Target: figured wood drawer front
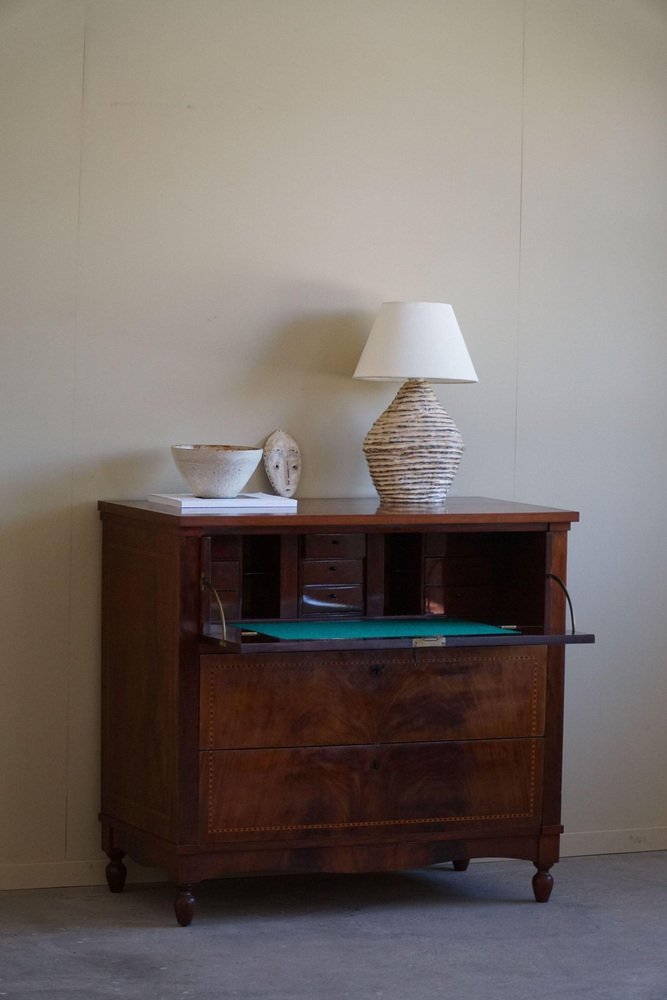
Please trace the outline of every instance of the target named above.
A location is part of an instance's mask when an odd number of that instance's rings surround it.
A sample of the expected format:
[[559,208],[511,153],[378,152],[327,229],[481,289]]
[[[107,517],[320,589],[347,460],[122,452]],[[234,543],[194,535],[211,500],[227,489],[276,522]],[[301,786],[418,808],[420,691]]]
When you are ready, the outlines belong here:
[[202,749],[280,747],[540,736],[544,730],[546,647],[471,648],[471,649],[321,653],[313,654],[204,655],[201,659],[200,745]]
[[366,544],[365,535],[356,533],[346,534],[314,534],[304,536],[303,554],[306,559],[330,558],[339,559],[361,559],[365,554]]
[[414,660],[410,651],[399,651],[378,660],[337,652],[316,654],[311,658],[303,654],[249,655],[205,655],[201,659],[200,746],[204,749],[275,747],[369,743],[377,741],[379,704],[373,693],[379,690],[383,677],[376,672],[392,668],[409,668]]
[[302,582],[304,586],[313,585],[359,584],[363,582],[363,561],[352,559],[306,560],[302,563]]
[[201,754],[200,778],[201,830],[203,840],[214,841],[240,834],[281,835],[310,831],[365,827],[420,826],[435,824],[441,827],[503,822],[538,825],[541,802],[542,741],[538,740],[504,740],[467,743],[408,744],[399,746],[317,747],[278,750],[216,751]]
[[416,666],[397,679],[382,719],[382,739],[387,742],[465,739],[492,739],[543,735],[545,721],[547,647],[474,648],[445,651],[415,650]]

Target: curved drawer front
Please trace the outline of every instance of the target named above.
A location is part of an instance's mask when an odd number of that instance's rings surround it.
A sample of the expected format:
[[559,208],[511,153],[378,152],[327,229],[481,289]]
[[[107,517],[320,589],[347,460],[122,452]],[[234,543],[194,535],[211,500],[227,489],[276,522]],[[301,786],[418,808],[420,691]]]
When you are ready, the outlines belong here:
[[303,539],[303,555],[305,559],[362,559],[366,552],[366,539],[364,534],[355,532],[353,533],[319,533],[305,535]]
[[209,655],[201,656],[200,719],[200,748],[205,749],[324,746],[328,745],[535,737],[543,734],[546,673],[546,647],[517,647],[414,651],[410,650],[306,654]]
[[217,841],[240,835],[270,836],[365,827],[423,827],[456,828],[503,822],[528,826],[539,823],[541,796],[542,740],[504,740],[387,746],[334,747],[274,750],[204,752],[200,755],[201,831],[204,840]]
[[362,586],[339,586],[335,584],[326,586],[307,586],[303,588],[300,604],[300,613],[302,617],[317,617],[331,615],[352,614],[359,616],[363,614],[364,608],[364,592]]
[[361,584],[363,580],[363,561],[351,559],[339,559],[335,560],[305,560],[302,565],[302,582],[304,586],[314,585]]

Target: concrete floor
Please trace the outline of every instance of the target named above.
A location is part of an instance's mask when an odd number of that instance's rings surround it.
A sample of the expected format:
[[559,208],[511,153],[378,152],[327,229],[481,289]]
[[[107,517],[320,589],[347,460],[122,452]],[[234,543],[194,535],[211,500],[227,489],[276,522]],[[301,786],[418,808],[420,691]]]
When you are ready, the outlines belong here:
[[16,1000],[93,1000],[122,997],[126,1000],[233,1000],[580,1000],[667,1000],[667,852],[564,859],[554,870],[555,887],[549,904],[535,904],[530,889],[532,866],[524,862],[474,862],[465,874],[443,869],[368,876],[316,876],[211,882],[200,887],[194,923],[183,929],[173,919],[171,886],[128,884],[124,893],[115,896],[102,887],[0,892],[0,996]]

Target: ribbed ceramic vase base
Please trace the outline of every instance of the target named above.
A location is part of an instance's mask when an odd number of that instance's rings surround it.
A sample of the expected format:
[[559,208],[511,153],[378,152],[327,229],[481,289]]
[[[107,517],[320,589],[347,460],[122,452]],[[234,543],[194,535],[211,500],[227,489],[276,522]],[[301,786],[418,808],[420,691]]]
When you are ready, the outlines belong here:
[[390,405],[375,422],[366,436],[363,447],[372,480],[383,505],[390,506],[421,505],[433,506],[443,504],[459,466],[464,448],[462,438],[455,424],[440,404],[428,382],[413,379],[403,385]]

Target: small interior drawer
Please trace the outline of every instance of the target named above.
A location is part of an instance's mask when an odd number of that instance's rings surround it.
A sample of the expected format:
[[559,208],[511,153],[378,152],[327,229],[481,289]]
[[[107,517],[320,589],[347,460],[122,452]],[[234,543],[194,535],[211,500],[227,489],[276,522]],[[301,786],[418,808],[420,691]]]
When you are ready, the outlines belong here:
[[325,586],[306,586],[303,590],[300,602],[300,614],[305,617],[314,616],[350,614],[362,615],[364,611],[364,595],[363,588],[358,585],[348,585],[338,586],[334,585]]
[[302,567],[302,585],[357,584],[363,583],[363,561],[358,559],[333,559],[327,560],[303,560]]
[[364,558],[366,545],[365,535],[357,533],[344,534],[346,533],[332,534],[313,534],[304,536],[303,554],[306,559],[329,558],[347,559]]

